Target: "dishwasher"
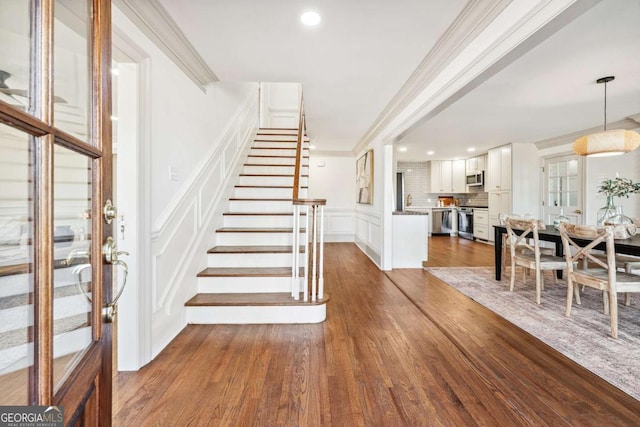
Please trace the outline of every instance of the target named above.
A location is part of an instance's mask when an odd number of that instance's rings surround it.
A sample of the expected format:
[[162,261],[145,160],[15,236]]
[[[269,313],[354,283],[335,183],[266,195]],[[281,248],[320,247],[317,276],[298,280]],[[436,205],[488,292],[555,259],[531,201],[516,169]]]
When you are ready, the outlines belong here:
[[454,211],[450,208],[432,208],[432,219],[431,236],[450,236],[453,231],[453,216],[455,215]]

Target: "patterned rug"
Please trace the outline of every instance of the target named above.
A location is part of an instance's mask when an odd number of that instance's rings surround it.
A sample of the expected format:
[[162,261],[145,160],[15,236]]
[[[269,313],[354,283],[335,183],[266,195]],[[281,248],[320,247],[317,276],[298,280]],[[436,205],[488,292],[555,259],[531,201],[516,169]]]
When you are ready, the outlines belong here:
[[550,272],[545,273],[545,285],[540,306],[535,303],[535,279],[533,274],[528,276],[526,285],[522,283],[522,273],[517,271],[514,293],[509,291],[509,271],[500,282],[494,279],[494,269],[486,267],[460,268],[426,268],[426,270],[451,286],[539,339],[640,401],[640,294],[632,294],[631,305],[625,307],[623,293],[618,296],[619,310],[618,339],[610,337],[610,316],[603,313],[602,294],[597,290],[588,288],[581,292],[582,306],[574,303],[570,319],[564,316],[566,301],[566,282],[561,280],[555,286]]

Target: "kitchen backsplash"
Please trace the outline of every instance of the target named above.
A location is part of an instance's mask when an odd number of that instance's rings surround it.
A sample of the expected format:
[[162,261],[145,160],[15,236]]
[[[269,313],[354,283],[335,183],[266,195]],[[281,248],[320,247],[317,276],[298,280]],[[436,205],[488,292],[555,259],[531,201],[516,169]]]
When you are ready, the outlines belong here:
[[412,204],[408,207],[428,207],[437,205],[438,196],[450,196],[460,199],[460,206],[488,206],[488,193],[477,187],[470,187],[470,193],[443,194],[433,193],[429,193],[430,189],[430,171],[428,162],[398,162],[397,167],[397,172],[404,172],[404,178],[405,209],[406,207],[407,195],[411,194]]

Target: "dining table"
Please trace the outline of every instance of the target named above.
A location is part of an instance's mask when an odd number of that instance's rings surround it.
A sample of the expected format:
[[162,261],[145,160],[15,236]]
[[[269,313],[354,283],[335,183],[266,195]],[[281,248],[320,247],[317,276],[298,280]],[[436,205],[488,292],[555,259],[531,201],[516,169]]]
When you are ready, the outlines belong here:
[[[501,280],[502,262],[502,249],[503,235],[507,233],[506,226],[502,225],[494,225],[495,261],[495,277],[497,281]],[[625,239],[614,239],[615,253],[640,256],[640,233]],[[564,253],[562,242],[559,230],[555,229],[553,225],[545,225],[545,229],[538,229],[539,240],[551,242],[555,243],[555,252],[556,256],[563,257]],[[572,238],[573,240],[582,245],[589,243],[590,239],[584,239]],[[605,250],[604,242],[594,248],[600,250]],[[557,271],[558,278],[562,278],[562,271]],[[515,233],[520,234],[518,230],[513,230]]]

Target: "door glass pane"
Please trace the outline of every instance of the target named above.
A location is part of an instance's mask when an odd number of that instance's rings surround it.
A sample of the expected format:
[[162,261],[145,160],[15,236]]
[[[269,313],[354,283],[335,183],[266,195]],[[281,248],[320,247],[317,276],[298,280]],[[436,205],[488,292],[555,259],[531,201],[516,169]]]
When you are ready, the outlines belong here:
[[91,313],[92,282],[91,277],[92,270],[90,257],[91,229],[91,160],[85,156],[60,146],[56,146],[54,152],[54,337],[54,384],[57,386],[82,352],[92,342]]
[[84,141],[88,141],[89,136],[90,76],[90,47],[88,42],[90,31],[90,8],[88,0],[56,0],[55,4],[54,39],[54,120],[55,126]]
[[34,323],[33,310],[33,295],[34,285],[32,271],[33,252],[32,241],[33,196],[32,137],[5,125],[0,124],[0,405],[24,405],[29,403],[29,380],[31,368],[33,364],[33,338],[31,330]]
[[0,5],[0,100],[32,113],[30,102],[30,76],[29,72],[31,51],[30,20],[31,0],[1,0]]

